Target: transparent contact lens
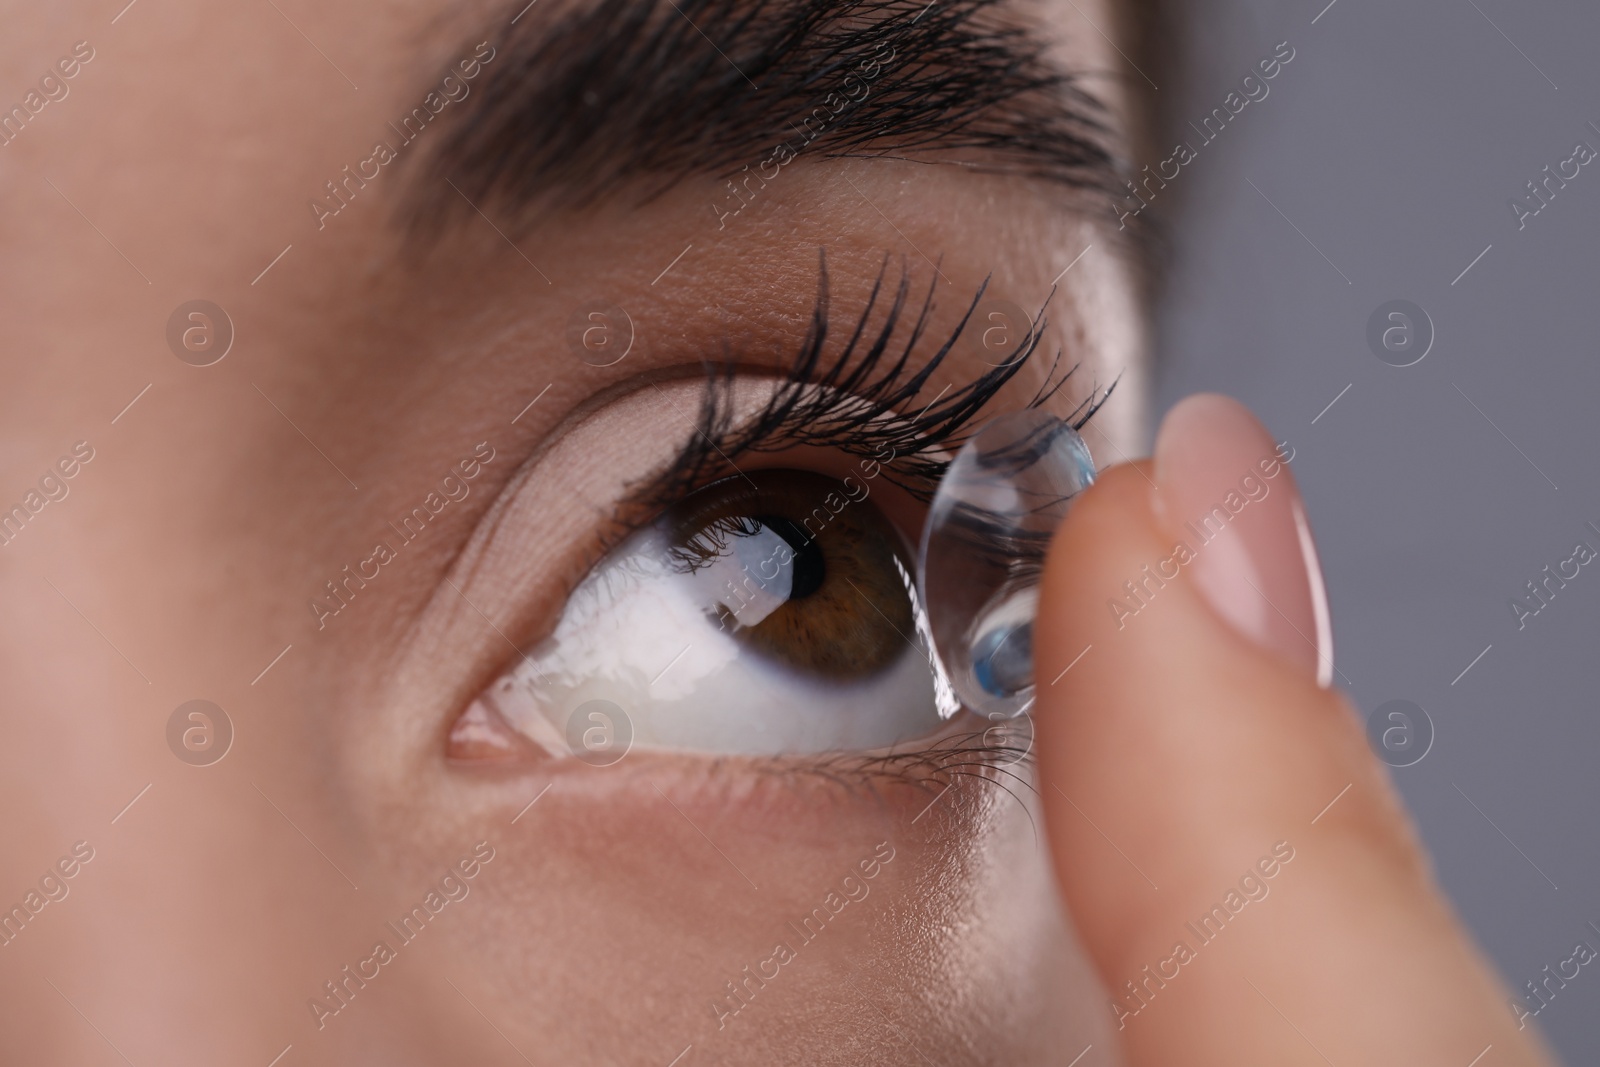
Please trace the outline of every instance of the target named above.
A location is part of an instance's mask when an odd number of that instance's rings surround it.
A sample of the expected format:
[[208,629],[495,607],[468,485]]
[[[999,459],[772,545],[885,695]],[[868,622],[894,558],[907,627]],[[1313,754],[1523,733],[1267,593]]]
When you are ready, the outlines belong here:
[[936,654],[957,697],[969,709],[992,718],[1010,718],[1024,713],[1034,701],[1033,625],[1045,552],[1073,497],[1094,482],[1094,465],[1085,442],[1069,424],[1040,410],[1031,409],[1000,416],[971,437],[955,457],[936,493],[921,537],[918,584]]

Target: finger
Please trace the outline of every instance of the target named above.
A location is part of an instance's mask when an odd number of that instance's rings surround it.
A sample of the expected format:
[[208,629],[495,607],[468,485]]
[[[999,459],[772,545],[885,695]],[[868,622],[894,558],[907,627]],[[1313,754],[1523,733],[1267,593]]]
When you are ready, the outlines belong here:
[[1154,462],[1116,468],[1077,502],[1050,550],[1039,613],[1037,729],[1047,827],[1060,882],[1111,999],[1109,1007],[1132,1066],[1430,1064],[1457,1067],[1545,1063],[1544,1053],[1433,884],[1404,815],[1349,706],[1318,680],[1331,670],[1325,597],[1294,480],[1267,433],[1239,403],[1203,395],[1180,403],[1163,425]]

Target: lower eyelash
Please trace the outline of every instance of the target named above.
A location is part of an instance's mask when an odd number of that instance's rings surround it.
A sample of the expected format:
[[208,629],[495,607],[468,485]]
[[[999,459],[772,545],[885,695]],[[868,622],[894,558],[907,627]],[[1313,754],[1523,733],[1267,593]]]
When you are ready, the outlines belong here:
[[802,759],[794,757],[772,757],[759,768],[775,774],[818,777],[848,789],[874,791],[883,786],[912,786],[940,796],[943,790],[957,787],[960,779],[970,779],[1007,792],[1028,812],[1028,804],[1015,790],[1038,794],[1029,772],[1036,762],[1031,748],[991,741],[991,729],[946,735],[929,744],[899,752],[869,754],[838,752]]
[[[657,511],[719,474],[726,474],[740,455],[805,445],[826,447],[857,457],[893,458],[895,465],[887,476],[918,499],[928,500],[948,464],[941,453],[959,448],[969,427],[987,405],[1037,353],[1047,323],[1042,306],[1015,358],[991,368],[959,388],[947,389],[913,416],[904,415],[963,335],[989,287],[987,278],[972,298],[959,324],[918,369],[910,361],[924,339],[933,309],[934,281],[913,320],[907,314],[912,281],[904,263],[892,294],[885,297],[885,278],[890,258],[886,255],[865,306],[842,349],[830,358],[826,353],[829,331],[828,273],[825,250],[819,250],[819,282],[810,325],[781,386],[755,417],[734,426],[732,386],[743,369],[735,359],[705,362],[708,387],[703,396],[697,432],[666,471],[631,493],[631,504]],[[1062,353],[1057,353],[1042,384],[1025,407],[1036,407],[1052,399],[1077,369],[1077,364],[1061,372]],[[1095,390],[1066,417],[1076,430],[1082,428],[1108,399],[1115,385]],[[882,299],[888,299],[883,324],[870,336],[867,323]],[[895,344],[901,329],[910,330],[903,344]]]

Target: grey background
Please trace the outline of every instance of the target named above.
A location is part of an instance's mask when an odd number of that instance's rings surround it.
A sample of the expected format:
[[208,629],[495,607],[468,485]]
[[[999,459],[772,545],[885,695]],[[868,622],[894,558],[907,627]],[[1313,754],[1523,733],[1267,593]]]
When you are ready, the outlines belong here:
[[[1600,948],[1600,856],[1595,825],[1600,789],[1600,723],[1593,694],[1600,676],[1600,562],[1588,567],[1521,631],[1507,602],[1546,566],[1567,558],[1580,537],[1600,549],[1585,521],[1600,523],[1600,363],[1595,357],[1600,160],[1587,166],[1521,232],[1507,201],[1582,140],[1600,150],[1600,9],[1592,0],[1335,0],[1230,0],[1190,8],[1179,37],[1189,70],[1159,88],[1180,129],[1209,111],[1281,40],[1297,49],[1263,102],[1250,104],[1153,205],[1175,209],[1160,338],[1159,410],[1192,390],[1221,390],[1246,400],[1297,452],[1294,464],[1317,535],[1332,601],[1338,666],[1364,715],[1391,698],[1413,699],[1432,716],[1435,746],[1418,765],[1393,771],[1456,905],[1515,989],[1568,956],[1581,938]],[[1600,1063],[1600,961],[1582,969],[1538,1019],[1569,1064]],[[1426,359],[1403,370],[1380,363],[1364,341],[1368,314],[1392,298],[1413,300],[1429,312],[1438,336]]]

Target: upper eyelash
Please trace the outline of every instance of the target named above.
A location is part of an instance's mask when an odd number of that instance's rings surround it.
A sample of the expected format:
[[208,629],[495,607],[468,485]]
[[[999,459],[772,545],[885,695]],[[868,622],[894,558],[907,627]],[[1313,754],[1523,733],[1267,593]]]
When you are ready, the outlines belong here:
[[[705,361],[707,387],[702,397],[697,429],[668,468],[630,493],[632,504],[658,511],[718,475],[731,473],[740,455],[806,445],[827,447],[858,457],[893,455],[893,467],[885,465],[885,476],[920,500],[928,500],[949,462],[934,452],[954,451],[965,441],[969,427],[986,406],[1036,354],[1047,322],[1042,306],[1015,356],[958,388],[947,388],[913,416],[903,415],[964,334],[988,287],[988,279],[977,289],[958,325],[918,369],[910,361],[927,332],[937,279],[931,282],[903,344],[896,349],[895,338],[906,327],[911,281],[903,264],[878,332],[869,336],[866,327],[884,294],[889,258],[886,254],[866,303],[843,349],[831,358],[825,354],[830,331],[826,252],[820,249],[818,290],[808,330],[779,387],[755,417],[735,423],[731,388],[743,369],[733,358]],[[1025,406],[1031,408],[1049,401],[1078,369],[1078,363],[1060,373],[1062,354],[1058,351],[1042,384]],[[1094,390],[1065,419],[1080,430],[1100,409],[1116,386]]]
[[[736,425],[731,388],[745,368],[732,358],[704,361],[706,380],[696,431],[665,471],[633,489],[613,519],[622,525],[623,511],[641,508],[657,514],[716,477],[732,474],[737,456],[805,444],[825,446],[856,456],[882,455],[885,446],[893,447],[897,468],[884,467],[885,476],[923,501],[929,498],[950,461],[928,453],[936,449],[957,450],[980,412],[1037,352],[1047,320],[1042,306],[1015,357],[956,389],[945,390],[913,418],[901,414],[960,340],[988,289],[988,279],[977,289],[959,323],[919,370],[910,371],[911,358],[926,333],[937,279],[931,282],[904,344],[895,354],[890,349],[903,324],[912,285],[903,265],[879,331],[866,341],[868,323],[882,296],[889,259],[886,254],[865,305],[842,351],[830,361],[824,357],[829,328],[828,275],[825,252],[819,249],[819,282],[809,330],[778,389],[755,416]],[[888,754],[826,752],[802,759],[770,757],[769,770],[793,775],[797,770],[838,783],[871,790],[888,783],[952,786],[963,776],[1008,792],[1028,812],[1028,804],[1015,792],[1034,793],[1032,749],[990,740],[988,730],[965,733]],[[1047,403],[1080,366],[1060,371],[1062,354],[1058,352],[1027,408]],[[1094,389],[1063,420],[1081,431],[1115,390],[1116,381],[1104,389]]]

